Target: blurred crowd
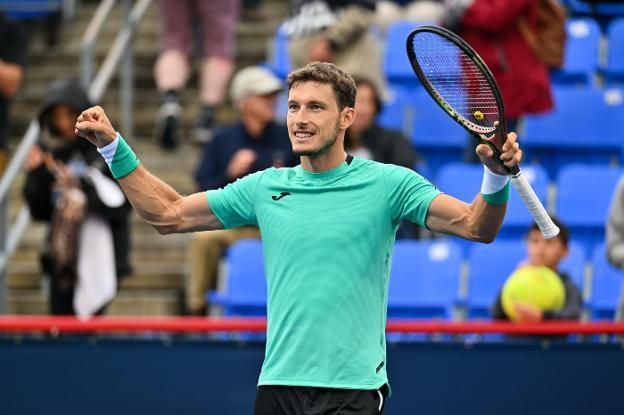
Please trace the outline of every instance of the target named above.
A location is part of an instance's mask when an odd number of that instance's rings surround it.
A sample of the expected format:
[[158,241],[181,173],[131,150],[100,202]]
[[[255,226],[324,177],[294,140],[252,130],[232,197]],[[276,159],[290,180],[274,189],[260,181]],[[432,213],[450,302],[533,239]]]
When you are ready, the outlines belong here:
[[[562,63],[542,58],[535,45],[548,6],[553,17],[565,20],[565,9],[552,1],[530,0],[382,0],[290,0],[288,15],[279,28],[286,34],[290,68],[295,69],[313,61],[334,62],[355,77],[358,88],[355,122],[346,133],[345,147],[351,155],[419,170],[428,162],[403,132],[380,125],[379,117],[394,91],[383,70],[384,34],[395,22],[434,23],[453,29],[476,49],[495,75],[505,102],[510,132],[517,129],[526,115],[546,113],[554,109],[549,73]],[[278,168],[298,165],[298,158],[293,155],[283,117],[284,77],[272,71],[265,61],[249,66],[237,67],[236,27],[268,18],[262,0],[158,0],[159,52],[152,71],[160,102],[154,122],[154,139],[160,148],[173,156],[181,145],[196,145],[201,156],[193,171],[189,171],[199,191],[220,188],[248,174],[272,167]],[[50,281],[50,313],[88,316],[106,313],[106,307],[115,296],[120,279],[131,274],[130,205],[94,148],[75,135],[73,125],[78,114],[92,104],[83,85],[66,77],[50,84],[36,115],[42,130],[26,161],[23,194],[34,220],[48,222],[48,231],[41,245],[41,271]],[[210,310],[206,292],[219,288],[220,264],[228,248],[241,239],[262,238],[257,228],[248,227],[196,234],[189,239],[185,313],[205,316]],[[29,36],[34,36],[24,18],[0,14],[0,176],[9,160],[8,133],[11,101],[21,88],[29,63],[27,57]],[[567,254],[570,235],[564,223],[558,222],[563,232],[555,240],[545,241],[535,227],[528,229],[526,263],[548,267],[558,275],[566,288],[566,305],[556,312],[537,309],[528,304],[516,310],[520,320],[580,319],[582,306],[582,292],[557,266]],[[624,263],[622,214],[624,185],[620,184],[611,209],[607,236],[609,261],[621,270]],[[57,47],[61,20],[58,13],[46,18],[44,33],[50,47]],[[398,238],[431,237],[407,222],[400,227]],[[191,129],[185,127],[185,108],[192,106],[182,97],[192,97],[198,110]],[[508,318],[499,298],[492,298],[493,318]],[[473,139],[467,137],[465,161],[475,162]],[[225,106],[235,111],[234,119],[224,122],[218,115]],[[189,91],[189,81],[196,70],[197,87]]]

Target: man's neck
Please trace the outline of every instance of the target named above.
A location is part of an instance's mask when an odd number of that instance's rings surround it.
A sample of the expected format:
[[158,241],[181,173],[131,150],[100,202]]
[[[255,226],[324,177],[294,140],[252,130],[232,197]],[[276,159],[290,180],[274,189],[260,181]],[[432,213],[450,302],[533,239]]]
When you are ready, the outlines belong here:
[[334,169],[345,161],[347,154],[344,150],[343,146],[339,146],[318,156],[301,156],[301,166],[307,171],[314,173],[322,173]]

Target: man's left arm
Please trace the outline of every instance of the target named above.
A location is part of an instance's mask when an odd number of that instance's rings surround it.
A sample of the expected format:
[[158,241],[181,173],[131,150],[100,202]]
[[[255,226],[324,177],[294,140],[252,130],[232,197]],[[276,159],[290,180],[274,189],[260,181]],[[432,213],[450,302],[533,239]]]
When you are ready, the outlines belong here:
[[511,168],[518,165],[521,159],[522,155],[515,133],[509,133],[500,158],[500,162],[494,159],[494,154],[491,148],[485,144],[480,144],[477,148],[477,154],[485,167],[481,193],[477,195],[472,203],[468,204],[449,195],[441,194],[432,201],[427,213],[426,226],[432,231],[456,235],[465,239],[488,243],[494,240],[503,222],[509,195],[509,177],[505,168]]

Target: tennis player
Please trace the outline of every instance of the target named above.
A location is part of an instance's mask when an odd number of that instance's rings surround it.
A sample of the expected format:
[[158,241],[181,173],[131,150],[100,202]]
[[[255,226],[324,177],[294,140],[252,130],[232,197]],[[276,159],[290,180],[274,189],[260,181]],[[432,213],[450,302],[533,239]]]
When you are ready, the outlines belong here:
[[479,145],[476,151],[485,167],[481,192],[468,204],[442,193],[426,179],[407,168],[373,162],[346,154],[343,145],[345,132],[356,116],[355,103],[356,87],[352,78],[333,64],[316,62],[290,73],[287,82],[289,90],[287,124],[293,151],[300,156],[301,164],[293,168],[272,168],[246,176],[222,189],[182,196],[143,167],[134,153],[112,126],[102,108],[96,107],[84,111],[77,120],[76,132],[96,145],[138,213],[162,234],[222,229],[246,225],[259,225],[263,241],[268,290],[268,328],[265,358],[259,379],[255,407],[255,414],[383,414],[384,401],[389,392],[386,365],[385,326],[389,274],[396,228],[404,218],[432,230],[486,243],[493,241],[503,220],[509,193],[509,179],[503,166],[511,167],[518,164],[522,154],[514,133],[509,133],[499,163],[487,145]]

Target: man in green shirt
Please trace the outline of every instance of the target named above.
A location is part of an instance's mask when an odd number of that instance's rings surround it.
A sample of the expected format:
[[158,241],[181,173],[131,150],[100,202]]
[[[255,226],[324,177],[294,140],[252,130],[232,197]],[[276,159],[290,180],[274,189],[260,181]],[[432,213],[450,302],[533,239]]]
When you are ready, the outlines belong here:
[[474,241],[489,242],[495,238],[504,216],[509,189],[509,179],[503,166],[510,167],[518,164],[521,154],[514,132],[509,134],[499,162],[487,145],[479,145],[477,152],[485,167],[482,191],[470,205],[442,193],[423,177],[409,169],[351,157],[344,150],[344,134],[356,116],[354,108],[356,88],[352,78],[333,64],[316,62],[290,73],[287,123],[293,151],[300,156],[301,164],[293,168],[272,168],[249,175],[223,188],[183,197],[140,165],[136,156],[111,125],[102,109],[97,106],[81,114],[76,125],[77,132],[97,146],[138,213],[161,233],[185,232],[230,228],[243,225],[259,225],[263,241],[268,291],[268,327],[266,353],[258,385],[255,414],[298,414],[305,413],[382,414],[384,397],[387,390],[385,330],[388,281],[395,233],[400,220],[407,219],[434,231],[457,235]]

